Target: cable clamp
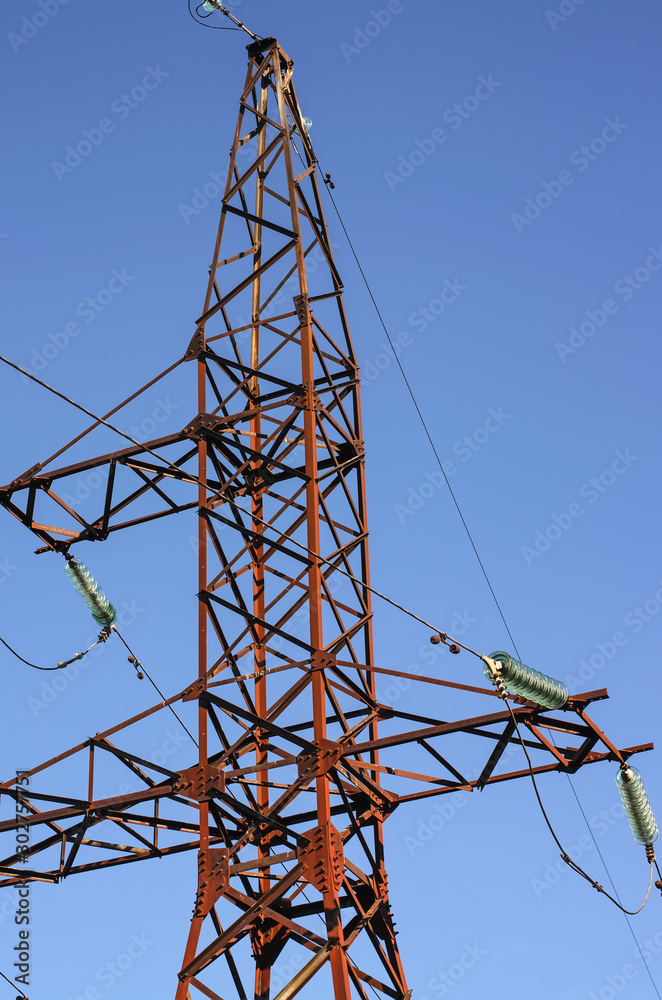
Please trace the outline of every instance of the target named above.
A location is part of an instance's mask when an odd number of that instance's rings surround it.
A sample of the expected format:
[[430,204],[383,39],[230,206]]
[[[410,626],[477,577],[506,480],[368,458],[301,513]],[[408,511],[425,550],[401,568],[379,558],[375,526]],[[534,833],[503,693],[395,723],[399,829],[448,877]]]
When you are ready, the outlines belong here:
[[62,669],[78,660],[82,659],[86,654],[83,652],[77,652],[73,657],[68,660],[58,662],[56,666],[57,669]]
[[[501,674],[501,665],[498,661],[486,656],[479,657],[487,666],[490,672],[491,679],[500,697],[505,701],[508,696],[507,690]],[[561,855],[564,861],[570,863],[567,856]]]

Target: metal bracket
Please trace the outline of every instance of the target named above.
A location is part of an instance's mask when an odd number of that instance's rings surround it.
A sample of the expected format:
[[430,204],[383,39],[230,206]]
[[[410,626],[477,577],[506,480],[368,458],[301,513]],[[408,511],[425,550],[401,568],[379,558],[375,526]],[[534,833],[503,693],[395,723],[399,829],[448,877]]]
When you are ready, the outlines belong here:
[[[305,409],[308,404],[308,394],[305,386],[302,386],[301,389],[289,397],[286,401],[288,405],[301,409]],[[313,408],[317,411],[321,410],[322,406],[319,395],[313,390],[312,392]]]
[[204,329],[201,325],[197,329],[190,342],[184,357],[185,362],[199,359],[204,352],[205,348],[205,340]]
[[316,651],[311,658],[311,668],[314,670],[321,670],[334,667],[337,662],[337,657],[333,654],[322,651]]
[[206,682],[205,678],[199,678],[183,692],[182,699],[183,702],[196,700],[203,694],[206,689]]
[[299,777],[313,778],[326,774],[336,765],[343,755],[344,748],[336,743],[326,740],[319,740],[314,743],[316,751],[310,754],[303,754],[297,757],[297,764]]
[[42,464],[38,463],[11,482],[7,488],[8,491],[18,488],[25,485],[33,479],[43,468]]
[[206,413],[198,413],[190,423],[183,428],[183,432],[186,436],[195,440],[199,440],[204,438],[204,431],[214,431],[219,429],[223,422],[220,418],[214,415]]
[[198,802],[207,801],[213,796],[214,792],[223,792],[225,788],[225,776],[221,769],[213,765],[204,765],[199,764],[179,772],[179,777],[173,787],[175,793]]
[[310,842],[306,847],[297,849],[299,861],[303,863],[303,875],[309,883],[321,892],[329,892],[333,886],[338,891],[342,884],[345,869],[344,862],[343,842],[339,832],[332,824],[328,823],[302,835]]
[[303,326],[308,326],[310,321],[310,309],[309,300],[307,295],[300,295],[293,298],[294,305],[300,325]]
[[194,917],[203,917],[207,916],[217,901],[229,886],[230,876],[229,849],[209,849],[198,852],[198,890],[194,910]]

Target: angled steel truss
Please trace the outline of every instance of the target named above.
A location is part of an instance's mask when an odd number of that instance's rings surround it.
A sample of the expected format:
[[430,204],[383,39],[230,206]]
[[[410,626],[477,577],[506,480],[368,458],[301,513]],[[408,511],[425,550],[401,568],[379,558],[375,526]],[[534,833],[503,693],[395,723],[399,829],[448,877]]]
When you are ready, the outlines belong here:
[[[335,1000],[366,999],[368,987],[396,1000],[409,997],[390,911],[382,832],[383,823],[400,803],[527,776],[528,769],[508,769],[517,738],[510,714],[498,700],[487,714],[448,722],[379,704],[375,680],[381,675],[491,699],[495,691],[410,675],[374,662],[359,375],[343,307],[342,290],[321,203],[317,165],[292,82],[292,62],[273,38],[249,46],[249,59],[204,307],[185,355],[106,418],[180,366],[197,369],[198,411],[180,432],[57,469],[53,462],[98,429],[97,423],[52,457],[0,489],[0,504],[39,537],[42,551],[68,552],[81,542],[111,540],[114,533],[188,510],[198,513],[199,607],[198,674],[182,692],[29,772],[32,845],[21,858],[12,850],[0,864],[1,885],[34,878],[53,882],[72,874],[195,850],[199,873],[194,913],[175,1000],[270,998],[272,965],[289,942],[307,949],[311,959],[277,997],[294,997],[329,963]],[[586,763],[624,759],[650,745],[617,750],[585,713],[590,702],[606,697],[605,690],[574,696],[563,711],[551,713],[521,700],[513,707],[531,752],[545,757],[533,770],[573,772]],[[177,773],[127,750],[130,732],[157,713],[187,702],[197,703],[199,756]],[[76,510],[66,489],[76,476],[104,466],[108,473],[104,495],[93,519]],[[86,780],[77,797],[62,796],[50,776],[83,757]],[[140,791],[108,796],[103,771],[108,760],[139,781]],[[479,737],[487,748],[479,773],[467,773],[465,747]],[[373,964],[361,969],[351,954],[358,938],[369,941]],[[426,763],[423,774],[406,766],[413,748]],[[15,779],[0,785],[0,798],[17,799]],[[0,823],[0,835],[10,836],[18,825],[14,818]],[[249,988],[244,970],[249,946],[254,979]]]

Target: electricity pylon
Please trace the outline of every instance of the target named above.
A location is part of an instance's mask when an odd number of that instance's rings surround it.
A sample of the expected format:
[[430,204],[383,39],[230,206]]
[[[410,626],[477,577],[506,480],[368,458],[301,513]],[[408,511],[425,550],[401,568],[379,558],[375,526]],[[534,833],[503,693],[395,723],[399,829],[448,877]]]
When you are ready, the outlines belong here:
[[[199,577],[198,672],[182,692],[33,770],[30,796],[32,844],[20,857],[11,851],[0,865],[3,886],[30,878],[56,882],[69,875],[194,850],[199,858],[194,912],[174,1000],[270,998],[272,967],[285,947],[296,942],[311,958],[276,999],[295,997],[329,963],[334,1000],[367,999],[367,986],[395,1000],[409,998],[390,907],[383,844],[383,823],[399,804],[528,775],[529,770],[504,767],[517,740],[512,715],[499,700],[492,712],[454,721],[418,716],[378,703],[376,676],[408,677],[374,661],[359,375],[322,205],[318,166],[292,82],[293,63],[274,38],[252,43],[205,300],[188,348],[177,364],[197,371],[197,410],[180,432],[53,470],[52,460],[33,467],[0,491],[0,504],[39,536],[42,551],[68,554],[83,542],[112,540],[114,534],[169,516],[197,512]],[[556,713],[520,699],[513,708],[531,754],[545,754],[532,770],[574,772],[586,762],[621,761],[650,745],[618,750],[586,715],[587,705],[607,695],[598,691],[575,696]],[[121,747],[128,731],[156,713],[197,702],[199,754],[188,769],[173,772]],[[109,475],[97,517],[87,519],[65,499],[72,478],[105,465]],[[89,758],[87,786],[76,796],[37,791],[37,782],[79,754]],[[119,762],[144,786],[139,792],[109,796],[103,786],[105,758]],[[469,778],[464,757],[467,738],[480,737],[489,750],[479,775]],[[410,682],[492,698],[497,691],[411,676]],[[410,746],[427,755],[427,774],[404,769],[402,751]],[[360,937],[370,945],[370,968],[358,967],[352,947]],[[0,785],[0,796],[17,798],[14,778]],[[0,834],[11,836],[17,820],[0,822]],[[255,982],[245,980],[249,957]]]

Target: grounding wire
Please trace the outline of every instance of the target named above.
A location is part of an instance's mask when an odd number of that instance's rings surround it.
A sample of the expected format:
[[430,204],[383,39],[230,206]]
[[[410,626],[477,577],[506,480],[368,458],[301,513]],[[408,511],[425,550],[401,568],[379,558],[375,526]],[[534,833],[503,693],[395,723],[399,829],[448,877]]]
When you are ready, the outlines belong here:
[[389,332],[373,293],[370,285],[331,191],[327,185],[328,193],[331,201],[375,310],[388,341],[424,431],[444,479],[463,526],[508,635],[519,658],[520,655],[498,600],[487,572],[478,552],[475,542],[448,478],[415,394],[396,351]]
[[94,643],[86,650],[82,653],[77,653],[70,659],[59,663],[54,667],[45,667],[36,665],[26,660],[22,657],[0,636],[0,641],[15,657],[28,666],[35,669],[45,671],[50,671],[63,669],[72,663],[83,658],[88,653],[99,644],[100,640]]
[[20,991],[21,997],[25,1000],[29,1000],[26,994],[11,980],[0,971],[0,976],[12,986],[14,990]]
[[164,706],[168,707],[177,720],[195,745],[199,750],[199,745],[180,717],[169,702],[166,697],[152,678],[142,663],[135,655],[133,651],[114,624],[110,629],[117,634],[121,641],[128,651],[133,659],[134,665],[143,672],[162,699]]

